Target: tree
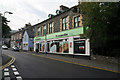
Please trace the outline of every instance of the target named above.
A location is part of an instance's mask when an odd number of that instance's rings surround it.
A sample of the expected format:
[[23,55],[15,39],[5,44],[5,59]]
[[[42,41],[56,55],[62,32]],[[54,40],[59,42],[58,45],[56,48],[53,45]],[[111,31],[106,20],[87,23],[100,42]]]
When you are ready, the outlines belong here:
[[82,14],[84,15],[83,18],[84,19],[83,22],[84,27],[89,26],[88,30],[85,31],[85,35],[87,35],[90,39],[91,44],[91,48],[92,48],[94,53],[97,54],[112,56],[117,56],[118,54],[118,50],[119,50],[117,46],[118,42],[116,45],[117,40],[120,40],[119,37],[118,33],[119,33],[118,29],[120,28],[120,22],[119,24],[120,20],[119,14],[120,12],[119,8],[120,6],[120,2],[116,3],[115,2],[113,3],[105,2],[101,3],[96,2],[92,3],[94,2],[89,3],[90,2],[86,3],[82,3],[82,7],[80,7],[82,10]]
[[8,26],[8,22],[9,22],[4,16],[0,16],[2,17],[2,36],[3,38],[7,38],[11,36],[9,35],[11,30],[12,29]]

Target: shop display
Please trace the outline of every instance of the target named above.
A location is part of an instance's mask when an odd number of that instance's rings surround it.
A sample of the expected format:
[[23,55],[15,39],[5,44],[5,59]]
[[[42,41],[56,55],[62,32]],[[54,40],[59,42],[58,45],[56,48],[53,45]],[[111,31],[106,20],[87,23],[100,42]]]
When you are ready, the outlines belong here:
[[69,43],[70,42],[67,41],[63,42],[63,53],[69,53]]
[[45,43],[41,43],[41,51],[44,52],[45,52]]

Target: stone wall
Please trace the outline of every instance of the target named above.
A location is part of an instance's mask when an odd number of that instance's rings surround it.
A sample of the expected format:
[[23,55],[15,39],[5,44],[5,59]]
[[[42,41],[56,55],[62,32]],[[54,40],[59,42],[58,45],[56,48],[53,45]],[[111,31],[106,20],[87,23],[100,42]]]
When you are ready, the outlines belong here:
[[120,64],[120,58],[118,57],[111,57],[98,55],[91,54],[91,59],[94,60],[100,61],[111,64]]

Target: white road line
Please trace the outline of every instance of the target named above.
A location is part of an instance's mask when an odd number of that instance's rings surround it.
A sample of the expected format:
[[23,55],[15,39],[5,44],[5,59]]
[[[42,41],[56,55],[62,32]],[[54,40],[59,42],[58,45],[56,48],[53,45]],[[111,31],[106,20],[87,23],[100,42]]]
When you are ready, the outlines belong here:
[[11,65],[12,68],[16,66],[12,65]]
[[4,76],[9,76],[10,75],[9,72],[4,72]]
[[10,77],[5,77],[4,80],[10,80]]
[[16,75],[18,75],[20,74],[16,71],[15,70],[14,75],[18,76]]
[[9,71],[9,69],[7,68],[5,68],[4,71]]
[[13,72],[14,71],[18,70],[16,68],[12,68]]
[[17,76],[16,79],[18,80],[22,80],[22,77],[21,76]]

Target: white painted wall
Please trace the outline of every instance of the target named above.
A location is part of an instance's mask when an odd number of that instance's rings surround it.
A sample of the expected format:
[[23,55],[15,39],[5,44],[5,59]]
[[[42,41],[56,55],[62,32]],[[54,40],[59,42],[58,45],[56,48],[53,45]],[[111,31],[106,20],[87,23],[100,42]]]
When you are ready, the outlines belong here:
[[[69,54],[74,54],[74,42],[73,39],[74,41],[73,37],[69,37]],[[70,46],[71,42],[72,44],[70,48]]]

